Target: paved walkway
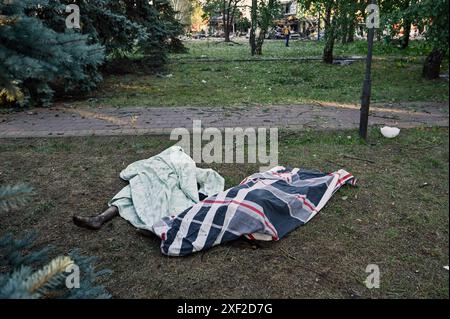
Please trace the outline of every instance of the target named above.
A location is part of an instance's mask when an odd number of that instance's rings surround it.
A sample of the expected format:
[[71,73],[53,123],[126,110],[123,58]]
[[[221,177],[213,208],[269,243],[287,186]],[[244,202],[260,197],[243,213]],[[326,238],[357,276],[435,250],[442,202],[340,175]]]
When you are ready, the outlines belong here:
[[[202,120],[202,127],[216,127],[220,129],[228,127],[277,127],[289,130],[300,130],[309,129],[318,130],[351,129],[358,127],[359,119],[359,106],[349,104],[325,104],[279,106],[211,107],[164,107],[104,108],[79,108],[57,107],[0,115],[0,138],[35,137],[66,136],[85,136],[96,135],[100,136],[117,135],[163,134],[170,133],[173,128],[180,127],[192,128],[193,120]],[[407,104],[375,105],[371,106],[370,125],[386,125],[404,128],[423,126],[449,126],[448,103],[409,103]]]

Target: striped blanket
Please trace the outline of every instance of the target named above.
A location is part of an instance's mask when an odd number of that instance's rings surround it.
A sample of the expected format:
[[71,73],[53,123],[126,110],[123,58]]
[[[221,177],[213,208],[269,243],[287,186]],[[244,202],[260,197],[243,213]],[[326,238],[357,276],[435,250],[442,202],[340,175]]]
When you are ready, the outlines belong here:
[[348,172],[341,170],[328,174],[295,168],[291,169],[279,166],[266,172],[253,174],[247,178],[239,185],[209,197],[187,209],[176,216],[165,217],[153,225],[152,231],[162,239],[161,247],[162,253],[171,256],[182,256],[209,248],[244,236],[252,240],[278,240],[298,227],[307,223],[320,211],[332,196],[342,185],[347,184],[356,185],[356,179]]

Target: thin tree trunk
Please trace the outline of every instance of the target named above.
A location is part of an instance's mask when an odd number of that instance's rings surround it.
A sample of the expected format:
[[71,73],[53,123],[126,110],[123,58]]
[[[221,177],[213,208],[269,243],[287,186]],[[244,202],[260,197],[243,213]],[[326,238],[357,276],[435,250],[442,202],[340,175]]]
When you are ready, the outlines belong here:
[[[405,49],[408,47],[410,38],[411,26],[412,21],[411,21],[410,17],[406,16],[403,21],[403,35],[401,39],[400,40],[400,45],[401,49]],[[405,1],[402,10],[405,11],[407,11],[410,5],[410,1]]]
[[324,62],[329,64],[333,63],[333,53],[335,37],[335,32],[333,22],[331,21],[332,5],[330,4],[326,6],[325,27],[325,45],[322,58]]
[[224,30],[224,42],[231,42],[230,37],[230,28],[229,24],[228,19],[225,19]]
[[257,26],[257,0],[252,0],[251,9],[251,26],[249,39],[251,51],[251,55],[254,56],[256,53],[256,36],[255,34]]
[[[228,20],[229,25],[229,29],[231,32],[231,29],[234,35],[235,33],[235,21],[234,19],[237,7],[237,4],[239,0],[236,0],[233,5],[231,12],[231,15],[229,21]],[[230,0],[230,4],[232,3]]]
[[317,32],[317,41],[321,40],[320,39],[320,29],[321,31],[320,27],[321,19],[320,21],[321,16],[319,11],[318,15],[318,19]]
[[378,43],[379,42],[381,42],[382,38],[382,31],[383,33],[382,29],[377,29],[376,35]]
[[224,42],[230,42],[230,33],[228,20],[229,18],[229,4],[227,8],[227,0],[223,0],[223,9],[222,7],[223,13],[222,19],[224,31]]
[[264,41],[266,31],[260,30],[260,34],[258,36],[256,40],[255,55],[262,55],[262,48]]
[[341,40],[342,44],[346,44],[347,42],[347,36],[349,28],[348,23],[348,18],[347,16],[342,26],[341,27]]
[[[368,44],[368,52],[366,60],[365,80],[364,78],[361,100],[360,118],[359,135],[365,140],[367,140],[367,136],[369,115],[370,102],[371,92],[371,72],[372,64],[373,44],[375,29],[371,27],[368,31],[368,36],[367,40]],[[370,4],[376,4],[376,0],[371,0]]]
[[355,21],[353,20],[349,28],[347,36],[347,43],[350,43],[354,42],[354,38],[356,27]]
[[258,55],[262,55],[262,48],[268,29],[272,22],[274,17],[272,13],[271,12],[273,11],[275,4],[275,0],[269,0],[265,7],[265,8],[264,12],[261,12],[261,15],[260,28],[258,36],[256,40],[256,47],[255,54]]
[[423,66],[422,77],[429,80],[439,78],[440,72],[440,67],[445,53],[440,50],[436,49],[434,49],[426,58]]
[[230,36],[230,32],[228,28],[229,27],[225,27],[224,42],[231,42]]
[[[258,16],[258,4],[257,0],[252,0],[251,13],[251,22],[250,39],[251,55],[262,55],[262,48],[268,29],[272,22],[274,18],[273,13],[272,14],[275,4],[275,0],[269,0],[267,4],[260,8],[260,16]],[[258,34],[255,34],[258,28]]]
[[328,64],[332,64],[333,62],[333,58],[334,42],[334,38],[329,37],[326,41],[325,47],[323,53],[323,62],[327,63]]
[[401,49],[405,49],[408,47],[410,38],[411,26],[411,21],[407,19],[406,19],[403,26],[404,32],[403,36],[401,40]]

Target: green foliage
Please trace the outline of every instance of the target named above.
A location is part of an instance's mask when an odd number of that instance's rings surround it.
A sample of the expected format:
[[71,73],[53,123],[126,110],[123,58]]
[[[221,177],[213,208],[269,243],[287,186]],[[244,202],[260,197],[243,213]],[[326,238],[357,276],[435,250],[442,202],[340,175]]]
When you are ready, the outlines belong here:
[[221,13],[223,9],[223,5],[224,1],[222,0],[206,0],[202,6],[203,12],[202,18],[210,20],[215,16]]
[[251,27],[251,23],[247,17],[241,17],[243,16],[239,17],[237,21],[236,22],[236,26],[237,30],[241,32],[245,32],[245,34],[250,27]]
[[121,5],[116,1],[108,0],[48,0],[47,5],[41,8],[38,12],[38,17],[47,25],[57,32],[64,32],[66,15],[65,10],[67,4],[77,4],[80,8],[80,22],[81,28],[80,32],[89,36],[90,43],[99,43],[105,47],[107,55],[116,55],[121,56],[122,53],[133,50],[137,41],[146,41],[149,36],[143,26],[127,17],[125,7]]
[[[90,92],[102,79],[98,67],[105,62],[105,56],[112,60],[138,54],[148,65],[158,67],[164,64],[167,52],[183,52],[185,48],[177,37],[182,33],[182,26],[175,18],[175,13],[168,0],[155,0],[152,4],[145,0],[126,0],[122,1],[104,0],[13,0],[0,2],[0,105],[39,106],[48,106],[52,104],[54,94]],[[81,30],[67,30],[65,21],[67,14],[65,10],[67,4],[77,4],[80,8]]]
[[268,28],[274,25],[273,19],[277,19],[282,17],[281,11],[281,7],[279,1],[275,0],[260,0],[258,4],[259,18],[258,24],[262,27],[264,28]]
[[[30,234],[21,239],[14,239],[12,235],[6,235],[0,239],[0,266],[2,270],[0,274],[0,299],[26,299],[49,298],[71,299],[90,298],[97,298],[101,299],[110,298],[110,295],[103,286],[96,285],[96,281],[98,277],[110,274],[109,270],[96,271],[93,265],[95,258],[81,256],[78,251],[74,250],[69,253],[68,256],[59,256],[46,263],[51,247],[49,246],[39,250],[33,250],[33,244],[36,239],[36,234]],[[80,284],[79,288],[67,288],[66,283],[67,276],[71,273],[67,272],[69,266],[78,265],[80,272]]]
[[182,33],[182,25],[175,19],[176,13],[168,0],[155,0],[151,5],[149,1],[141,0],[125,0],[120,2],[113,0],[49,0],[48,4],[39,11],[39,17],[55,30],[64,31],[65,11],[65,5],[75,3],[80,7],[81,15],[81,32],[88,35],[91,43],[99,43],[105,46],[108,57],[112,59],[126,57],[132,52],[140,51],[149,54],[151,58],[158,58],[159,62],[163,61],[163,55],[170,49],[171,39],[175,38]]
[[[213,17],[219,17],[223,23],[223,30],[225,34],[225,38],[231,31],[233,23],[240,19],[241,15],[242,15],[240,11],[239,6],[243,5],[243,0],[206,0],[203,5],[203,12],[204,10],[203,19],[209,19],[210,23],[214,21]],[[227,41],[227,37],[225,40]]]
[[351,42],[353,41],[356,27],[359,21],[363,20],[365,13],[365,8],[369,2],[364,1],[346,0],[321,0],[317,1],[309,0],[298,0],[301,9],[315,13],[313,14],[321,13],[325,26],[325,44],[323,54],[323,61],[327,63],[332,63],[333,59],[333,52],[336,39],[341,38],[343,43]]
[[407,12],[411,16],[415,18],[414,22],[421,28],[425,30],[425,36],[427,40],[434,49],[444,52],[448,52],[449,38],[449,13],[448,8],[449,4],[449,0],[413,0],[411,6]]
[[[409,45],[411,25],[417,26],[419,31],[425,36],[427,43],[421,48],[429,51],[422,73],[425,78],[433,79],[439,76],[440,65],[448,50],[448,0],[377,0],[380,10],[380,27],[377,31],[378,38],[387,33],[384,37],[386,44],[399,44],[400,49],[405,50]],[[325,22],[325,44],[323,60],[330,63],[333,58],[333,51],[335,40],[341,38],[343,43],[353,42],[356,25],[364,21],[366,17],[365,9],[369,2],[357,0],[298,0],[301,10],[315,14],[325,12],[324,18]],[[401,35],[400,39],[392,41],[392,37],[397,37]]]
[[[281,17],[281,10],[280,3],[276,0],[253,0],[251,8],[251,22],[250,37],[251,55],[262,55],[262,48],[264,41],[266,35],[270,27],[274,26],[274,20]],[[259,34],[257,35],[257,30],[259,30]]]
[[[178,37],[179,35],[183,33],[183,26],[176,18],[176,12],[173,8],[168,0],[155,0],[154,5],[159,14],[157,21],[163,22],[162,25],[165,32],[160,34],[157,42],[155,42],[156,46],[164,48],[160,52],[167,53],[165,52],[178,53],[184,53],[188,51],[181,42]],[[155,27],[154,22],[152,22],[148,25],[152,27],[149,34],[151,35],[156,34],[159,29]]]
[[30,198],[33,193],[33,189],[26,185],[21,184],[13,186],[0,186],[0,212],[7,212],[11,210],[16,209],[24,205],[28,202]]
[[[108,269],[96,271],[93,265],[95,258],[82,256],[77,250],[71,250],[67,256],[58,256],[50,261],[48,257],[52,247],[47,246],[38,250],[32,248],[37,236],[33,232],[20,239],[15,239],[9,234],[0,238],[0,299],[26,299],[49,298],[111,298],[103,286],[96,285],[97,278],[110,273]],[[18,208],[26,204],[33,191],[30,187],[24,185],[12,186],[14,187],[4,186],[0,187],[0,213],[8,211],[13,208]],[[68,266],[77,266],[79,270],[79,287],[68,288],[65,281],[70,274]]]
[[55,31],[47,26],[36,16],[36,12],[40,10],[41,6],[46,5],[47,1],[26,0],[22,1],[0,2],[0,12],[2,19],[10,22],[0,25],[0,100],[12,102],[16,101],[21,105],[47,106],[51,104],[54,91],[58,85],[62,91],[80,90],[87,91],[95,87],[102,78],[97,71],[97,67],[102,63],[104,56],[103,48],[98,44],[87,44],[88,36],[77,33],[69,30],[63,33]]
[[409,46],[409,36],[411,24],[415,25],[425,38],[427,43],[428,55],[424,62],[422,72],[422,76],[427,79],[435,79],[439,77],[440,70],[442,62],[448,51],[448,36],[449,38],[448,25],[449,21],[448,16],[448,0],[397,0],[395,1],[381,1],[383,11],[384,9],[383,22],[383,27],[390,32],[390,36],[386,36],[386,42],[390,42],[391,37],[400,32],[399,24],[403,27],[403,34],[400,40],[400,47],[404,49]]
[[196,3],[194,0],[169,0],[172,7],[175,13],[175,18],[181,23],[183,27],[189,31],[189,27],[191,26],[192,21],[192,17]]

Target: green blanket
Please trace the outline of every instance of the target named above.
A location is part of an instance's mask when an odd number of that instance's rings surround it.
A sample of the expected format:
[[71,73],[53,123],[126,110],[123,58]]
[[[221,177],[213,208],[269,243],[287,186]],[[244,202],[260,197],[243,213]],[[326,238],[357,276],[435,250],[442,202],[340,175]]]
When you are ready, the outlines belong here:
[[[120,173],[120,178],[130,182],[107,204],[117,206],[121,216],[137,228],[151,230],[152,225],[163,217],[179,214],[186,209],[199,202],[199,191],[208,197],[224,190],[224,179],[215,170],[197,168],[195,163],[183,150],[180,146],[172,146],[161,153],[148,159],[138,161],[131,164]],[[200,190],[197,185],[200,184]]]

